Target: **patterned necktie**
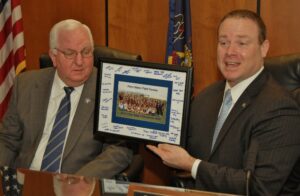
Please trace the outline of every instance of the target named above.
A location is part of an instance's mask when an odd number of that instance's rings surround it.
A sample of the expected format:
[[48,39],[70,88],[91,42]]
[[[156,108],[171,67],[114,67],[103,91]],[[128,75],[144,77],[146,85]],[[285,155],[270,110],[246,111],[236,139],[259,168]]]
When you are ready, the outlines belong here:
[[64,87],[65,92],[66,94],[64,98],[62,100],[58,109],[53,127],[44,155],[41,168],[42,171],[57,172],[61,171],[60,170],[60,165],[62,154],[62,152],[64,144],[68,126],[70,111],[71,106],[70,101],[70,95],[74,89],[73,87]]
[[222,105],[221,110],[218,117],[218,121],[217,121],[213,137],[212,145],[212,149],[211,147],[212,150],[216,141],[220,131],[226,118],[227,118],[229,112],[232,104],[232,98],[230,89],[228,89],[225,94],[225,96]]

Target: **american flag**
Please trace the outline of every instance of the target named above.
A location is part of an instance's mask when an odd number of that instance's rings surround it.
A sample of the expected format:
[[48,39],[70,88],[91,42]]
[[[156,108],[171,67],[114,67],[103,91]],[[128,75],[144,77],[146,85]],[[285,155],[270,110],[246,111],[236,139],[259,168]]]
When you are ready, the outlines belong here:
[[19,73],[26,67],[25,58],[25,51],[23,29],[23,24],[21,10],[21,0],[0,0],[0,57],[0,120],[1,120],[7,108],[12,89],[14,79],[15,75]]
[[2,181],[2,191],[4,196],[21,196],[22,194],[23,186],[25,179],[25,175],[15,169],[10,168],[5,166],[1,166],[0,168],[0,172]]

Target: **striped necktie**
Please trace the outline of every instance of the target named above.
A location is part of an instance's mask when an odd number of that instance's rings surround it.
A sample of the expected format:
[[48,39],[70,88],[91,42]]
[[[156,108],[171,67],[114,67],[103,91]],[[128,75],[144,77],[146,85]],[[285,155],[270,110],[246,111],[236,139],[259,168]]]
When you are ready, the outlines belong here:
[[42,162],[41,170],[43,171],[56,172],[60,172],[60,168],[63,148],[67,131],[68,125],[71,106],[70,99],[70,95],[74,89],[73,87],[64,87],[65,92],[66,94],[64,98],[62,100],[58,109],[54,123],[53,127],[44,155]]
[[221,110],[218,117],[218,121],[217,121],[213,137],[212,146],[211,150],[212,150],[216,141],[220,131],[229,113],[232,103],[232,98],[230,89],[229,89],[225,92],[225,96],[222,105]]

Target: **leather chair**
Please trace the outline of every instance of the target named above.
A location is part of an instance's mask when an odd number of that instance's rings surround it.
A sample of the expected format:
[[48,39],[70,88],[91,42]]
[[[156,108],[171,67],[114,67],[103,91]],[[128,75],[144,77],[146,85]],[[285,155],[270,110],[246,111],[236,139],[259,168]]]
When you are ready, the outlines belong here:
[[[278,83],[282,85],[283,87],[292,92],[292,93],[300,105],[300,53],[296,54],[292,54],[273,57],[267,58],[265,61],[265,66],[272,74],[272,75]],[[292,187],[284,187],[284,190],[288,192],[291,190],[295,191],[295,195],[300,192],[300,158],[298,158],[298,160],[294,168],[293,173],[291,173],[289,179],[289,183]],[[295,128],[298,129],[300,128]]]
[[[136,144],[132,144],[131,148],[132,147],[134,151],[134,155],[131,164],[124,171],[114,177],[118,180],[134,182],[141,182],[142,178],[141,174],[144,166],[144,162],[143,158],[138,152],[138,145]],[[129,60],[134,60],[141,61],[142,59],[141,55],[130,53],[116,49],[102,46],[95,46],[94,51],[94,65],[96,65],[96,62],[98,58],[111,58]],[[40,68],[44,68],[53,66],[52,60],[51,59],[47,53],[43,53],[45,54],[41,54],[39,58]]]
[[288,54],[290,55],[285,55],[273,57],[266,58],[265,61],[265,66],[272,74],[272,75],[275,79],[280,84],[285,88],[293,93],[300,104],[300,54]]
[[[266,69],[271,72],[273,78],[281,85],[292,93],[300,105],[300,53],[298,54],[291,54],[272,57],[265,58],[265,65],[264,63]],[[172,177],[171,184],[173,186],[184,188],[189,187],[193,181],[190,172],[174,171],[174,176]],[[299,158],[295,168],[294,173],[291,174],[292,177],[289,179],[297,186],[298,183],[298,189],[300,189],[299,185],[300,183],[300,160]]]

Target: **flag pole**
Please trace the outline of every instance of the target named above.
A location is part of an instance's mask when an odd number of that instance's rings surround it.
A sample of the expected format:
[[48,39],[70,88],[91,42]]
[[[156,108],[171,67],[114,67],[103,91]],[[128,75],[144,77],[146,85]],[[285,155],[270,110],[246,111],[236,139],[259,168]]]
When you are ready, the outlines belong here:
[[259,17],[260,15],[261,5],[261,1],[259,0],[257,0],[257,7],[256,12],[258,15]]
[[108,47],[109,45],[109,39],[108,24],[108,20],[109,22],[108,17],[108,0],[105,0],[105,46]]

